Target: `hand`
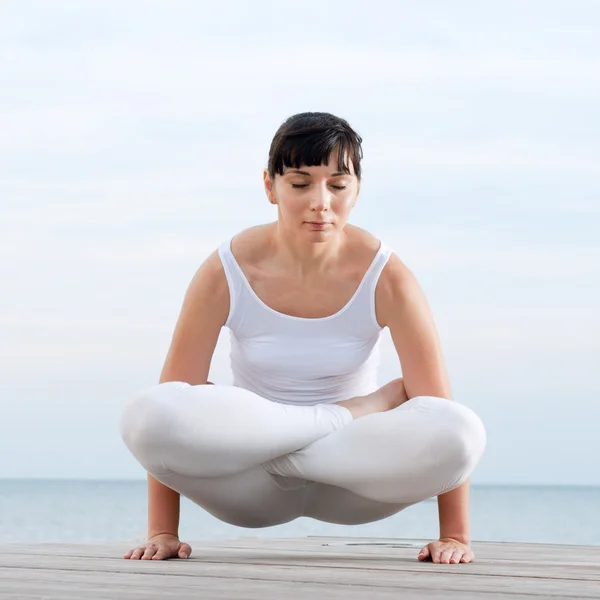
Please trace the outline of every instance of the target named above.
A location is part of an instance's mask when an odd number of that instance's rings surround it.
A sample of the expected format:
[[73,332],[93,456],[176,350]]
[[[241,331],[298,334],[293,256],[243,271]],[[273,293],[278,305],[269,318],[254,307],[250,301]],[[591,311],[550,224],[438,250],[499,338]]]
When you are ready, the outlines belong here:
[[474,555],[469,545],[461,542],[452,538],[440,538],[440,540],[429,543],[422,549],[418,556],[419,560],[424,561],[429,559],[434,563],[454,564],[459,563],[469,563],[474,559]]
[[145,543],[127,552],[123,557],[124,559],[161,560],[171,558],[179,558],[183,559],[188,558],[192,551],[190,544],[181,542],[177,536],[170,534],[158,534],[147,539]]

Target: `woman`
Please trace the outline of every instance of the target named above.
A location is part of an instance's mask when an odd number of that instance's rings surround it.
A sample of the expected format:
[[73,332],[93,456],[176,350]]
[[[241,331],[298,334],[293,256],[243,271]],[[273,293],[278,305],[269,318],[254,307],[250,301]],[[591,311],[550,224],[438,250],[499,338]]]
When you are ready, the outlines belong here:
[[[121,417],[121,434],[126,445],[148,473],[149,526],[148,541],[124,554],[127,559],[187,558],[192,548],[178,538],[180,493],[225,522],[245,527],[270,527],[305,516],[332,523],[355,524],[380,520],[432,496],[439,496],[440,539],[426,545],[417,558],[438,563],[470,562],[473,558],[468,521],[468,479],[483,454],[487,438],[480,418],[466,406],[450,400],[451,393],[436,329],[425,296],[409,268],[375,236],[347,222],[359,195],[361,180],[362,139],[344,120],[327,113],[302,113],[285,120],[273,138],[263,179],[267,197],[277,208],[277,221],[246,229],[220,245],[199,268],[188,287],[159,383],[144,390],[128,402]],[[230,328],[233,386],[214,385],[206,380],[221,327]],[[404,376],[377,389],[378,342],[383,328],[389,328]]]

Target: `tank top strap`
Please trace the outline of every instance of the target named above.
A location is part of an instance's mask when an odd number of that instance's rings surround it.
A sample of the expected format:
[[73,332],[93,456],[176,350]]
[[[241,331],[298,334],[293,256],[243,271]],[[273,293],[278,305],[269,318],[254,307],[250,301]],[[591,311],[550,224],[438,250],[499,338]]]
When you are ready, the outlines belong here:
[[367,304],[369,314],[374,325],[379,329],[382,329],[376,318],[376,309],[375,298],[376,288],[382,272],[388,261],[393,251],[387,244],[380,240],[380,247],[368,271],[365,276],[365,280],[363,285],[364,299],[362,305]]
[[243,289],[243,283],[240,272],[230,247],[233,236],[220,243],[218,251],[225,274],[229,289],[230,303],[229,313],[225,324],[226,328],[230,326],[238,303],[239,296]]
[[[378,329],[382,329],[376,319],[375,298],[376,287],[382,272],[392,252],[391,248],[381,241],[378,250],[362,280],[355,296],[348,304],[346,308],[353,310],[345,311],[341,313],[348,313],[345,318],[355,321],[357,313],[364,315],[365,309],[370,316],[372,323]],[[232,328],[237,323],[236,312],[240,306],[245,305],[244,312],[257,301],[248,290],[249,285],[231,250],[232,237],[222,242],[218,247],[218,251],[224,270],[229,289],[230,303],[229,314],[224,326]],[[359,315],[358,320],[363,321],[364,317]]]
[[377,254],[374,260],[374,265],[372,270],[370,274],[369,273],[371,279],[376,286],[382,271],[390,257],[392,253],[392,249],[386,244],[382,241],[380,241],[380,246]]

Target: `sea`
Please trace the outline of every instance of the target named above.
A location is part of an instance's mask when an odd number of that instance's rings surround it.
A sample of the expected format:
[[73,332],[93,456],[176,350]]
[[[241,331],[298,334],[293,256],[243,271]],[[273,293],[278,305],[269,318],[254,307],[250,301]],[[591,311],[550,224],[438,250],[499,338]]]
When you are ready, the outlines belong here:
[[[69,543],[122,542],[124,551],[128,551],[130,544],[144,541],[147,529],[147,480],[126,481],[17,479],[0,479],[0,543]],[[476,485],[472,482],[470,496],[471,537],[473,541],[549,543],[576,545],[600,545],[600,487]],[[400,538],[414,540],[435,540],[438,536],[437,500],[433,498],[412,506],[391,517],[372,523],[349,526],[325,523],[303,517],[282,525],[257,529],[240,528],[220,521],[186,498],[181,497],[180,539],[186,542],[245,538],[293,538],[311,536],[333,536],[367,538]]]

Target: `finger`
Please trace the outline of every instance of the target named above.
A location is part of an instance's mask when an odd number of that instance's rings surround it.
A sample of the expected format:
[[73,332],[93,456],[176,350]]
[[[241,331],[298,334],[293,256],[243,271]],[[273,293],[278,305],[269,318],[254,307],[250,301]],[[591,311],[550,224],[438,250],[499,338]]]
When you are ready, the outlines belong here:
[[430,557],[430,551],[428,546],[425,546],[420,552],[418,556],[419,561],[420,560],[425,560]]
[[459,549],[455,549],[450,558],[450,563],[452,564],[458,564],[465,553],[464,550]]
[[461,562],[466,563],[472,562],[474,560],[474,556],[473,552],[469,550],[469,551],[465,553],[461,559]]
[[443,549],[438,546],[437,546],[432,549],[431,555],[433,563],[440,563],[441,561],[441,557]]
[[190,545],[186,543],[181,543],[180,547],[179,548],[178,556],[181,558],[188,558],[191,554],[192,549]]
[[169,557],[170,555],[170,551],[169,553],[168,547],[162,546],[160,546],[156,551],[156,553],[152,556],[152,560],[163,560]]
[[133,549],[131,549],[122,557],[125,559],[129,559],[132,553],[133,553]]
[[153,544],[149,544],[146,548],[142,557],[142,560],[148,560],[152,558],[156,552],[158,548]]
[[454,550],[451,548],[450,549],[446,549],[441,552],[440,558],[440,562],[443,564],[448,564],[450,563],[450,559],[452,555]]
[[130,559],[135,560],[139,559],[143,553],[144,549],[143,547],[137,547],[135,548],[134,548],[132,553]]

